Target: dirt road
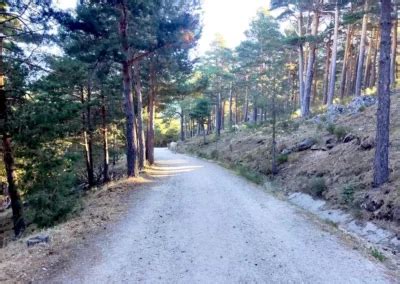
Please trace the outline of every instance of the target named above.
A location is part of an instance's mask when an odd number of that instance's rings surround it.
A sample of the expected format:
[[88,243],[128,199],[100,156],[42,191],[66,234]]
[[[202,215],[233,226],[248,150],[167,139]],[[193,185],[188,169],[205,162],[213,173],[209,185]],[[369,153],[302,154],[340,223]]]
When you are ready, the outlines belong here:
[[288,283],[389,283],[395,280],[385,277],[385,267],[367,258],[341,241],[338,237],[322,229],[294,207],[269,195],[265,191],[215,164],[177,154],[173,154],[163,148],[156,151],[158,159],[154,174],[159,177],[159,182],[133,193],[131,210],[124,220],[103,236],[96,236],[88,247],[83,249],[78,259],[74,259],[71,266],[49,282],[80,283]]

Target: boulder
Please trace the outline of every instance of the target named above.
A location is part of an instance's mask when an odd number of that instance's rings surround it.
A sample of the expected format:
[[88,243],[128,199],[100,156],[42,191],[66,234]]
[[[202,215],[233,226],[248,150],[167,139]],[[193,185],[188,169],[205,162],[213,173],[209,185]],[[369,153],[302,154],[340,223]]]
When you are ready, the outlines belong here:
[[295,146],[295,150],[298,151],[298,152],[307,150],[311,148],[312,146],[316,144],[316,141],[312,138],[307,138],[299,143]]
[[42,244],[43,243],[45,244],[49,243],[49,239],[50,240],[48,235],[39,235],[28,239],[26,242],[28,247],[32,247],[38,244]]
[[364,137],[361,142],[360,147],[361,150],[369,150],[375,147],[375,138],[368,136],[366,137]]
[[376,97],[371,96],[367,96],[363,95],[365,96],[360,96],[356,97],[351,101],[347,107],[348,111],[353,114],[360,112],[363,108],[369,107],[375,104],[376,104],[377,100]]
[[346,135],[343,140],[343,143],[348,143],[358,138],[357,137],[357,136],[353,134],[350,133]]
[[288,149],[283,149],[281,152],[282,155],[288,155],[292,153],[293,152],[292,149],[286,148]]

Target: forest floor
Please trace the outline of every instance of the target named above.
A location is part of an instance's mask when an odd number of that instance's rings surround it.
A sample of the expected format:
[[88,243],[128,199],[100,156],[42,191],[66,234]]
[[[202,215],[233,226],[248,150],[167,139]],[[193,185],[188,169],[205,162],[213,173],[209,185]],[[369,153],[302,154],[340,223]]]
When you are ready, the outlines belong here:
[[[126,213],[129,206],[129,198],[133,192],[146,185],[153,182],[155,178],[149,174],[152,170],[149,168],[147,172],[143,174],[141,178],[129,179],[124,178],[87,192],[83,198],[82,203],[82,211],[65,222],[52,228],[44,230],[40,230],[30,227],[25,237],[16,241],[9,240],[12,234],[11,213],[10,209],[2,213],[0,219],[3,225],[2,230],[3,246],[0,250],[0,282],[13,283],[29,283],[45,277],[54,270],[59,270],[68,259],[72,258],[78,249],[88,245],[87,236],[96,235],[109,230],[109,225],[122,218]],[[28,248],[26,243],[29,238],[37,235],[42,235],[49,236],[50,241],[46,244],[39,244],[33,247]],[[113,172],[122,175],[125,170],[125,160],[120,160],[117,165],[112,167]]]
[[[297,119],[278,123],[277,140],[279,172],[272,182],[280,189],[279,194],[288,196],[295,192],[303,192],[328,201],[332,209],[339,209],[350,213],[357,219],[364,222],[370,221],[397,234],[397,242],[400,242],[400,114],[398,110],[400,106],[400,95],[397,93],[392,96],[390,158],[391,181],[379,189],[372,188],[373,162],[375,150],[376,105],[364,109],[359,113],[339,116],[335,122],[329,122],[323,115],[316,119],[303,120]],[[225,131],[218,140],[213,136],[207,137],[208,141],[205,146],[201,137],[197,137],[179,145],[178,150],[182,152],[191,153],[207,159],[217,160],[227,167],[234,169],[255,182],[263,182],[264,177],[271,176],[271,157],[272,133],[270,125],[252,127],[236,132]],[[294,150],[287,154],[287,149],[295,149],[304,141],[312,141],[313,146],[302,151]]]
[[317,221],[297,208],[266,193],[264,189],[213,163],[179,154],[174,154],[165,149],[156,149],[157,163],[150,174],[160,181],[134,191],[129,200],[129,209],[121,219],[104,232],[88,237],[87,246],[83,246],[70,257],[61,270],[55,272],[48,278],[42,278],[37,282],[50,283],[138,283],[301,283],[396,283],[396,275],[351,239],[341,235],[334,227]]

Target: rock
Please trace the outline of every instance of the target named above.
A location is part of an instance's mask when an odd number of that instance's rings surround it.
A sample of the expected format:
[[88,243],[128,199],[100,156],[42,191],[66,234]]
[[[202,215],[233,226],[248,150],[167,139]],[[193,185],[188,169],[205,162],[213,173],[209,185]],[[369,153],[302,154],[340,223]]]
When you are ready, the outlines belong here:
[[281,153],[286,149],[288,148],[286,144],[282,143],[280,143],[277,145],[277,149],[279,153]]
[[333,138],[329,138],[325,140],[325,143],[326,145],[331,144],[335,144],[335,139]]
[[393,220],[397,222],[399,225],[400,223],[400,206],[396,206],[393,210]]
[[368,211],[373,212],[379,209],[383,206],[384,202],[383,200],[378,200],[370,199],[372,200],[367,200],[364,204],[365,209]]
[[333,144],[327,144],[326,147],[329,151],[330,150],[336,146]]
[[351,134],[348,134],[344,137],[343,142],[344,143],[348,143],[358,138],[356,137],[358,136],[354,136],[356,135],[349,133]]
[[284,155],[288,155],[292,153],[292,149],[285,149],[281,151],[281,154]]
[[376,97],[370,96],[364,96],[355,97],[349,104],[347,107],[348,111],[353,114],[357,113],[363,110],[364,108],[369,107],[375,104],[376,104],[377,100]]
[[315,140],[311,138],[307,138],[295,146],[296,151],[304,151],[310,149],[312,146],[316,144],[316,142]]
[[364,137],[361,142],[360,146],[361,150],[369,150],[375,147],[375,139],[372,137],[366,136],[368,137]]
[[28,247],[30,247],[34,246],[38,244],[45,243],[47,244],[49,241],[50,240],[48,235],[39,235],[28,239],[26,242]]

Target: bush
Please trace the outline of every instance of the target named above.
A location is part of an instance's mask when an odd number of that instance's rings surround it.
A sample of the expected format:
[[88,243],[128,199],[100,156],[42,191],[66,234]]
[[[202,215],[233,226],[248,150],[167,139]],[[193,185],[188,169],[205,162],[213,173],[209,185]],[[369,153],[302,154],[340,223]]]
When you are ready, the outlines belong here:
[[60,175],[52,175],[48,177],[37,181],[29,194],[27,198],[28,205],[27,216],[30,221],[36,224],[40,227],[49,227],[65,220],[67,216],[77,210],[79,206],[79,194],[72,188],[75,184],[75,177],[71,174],[62,174]]
[[323,177],[314,177],[309,181],[308,188],[308,192],[312,195],[316,197],[322,197],[323,192],[326,191],[327,187],[325,180]]
[[338,140],[343,140],[347,134],[347,130],[346,128],[342,126],[337,126],[339,127],[335,127],[334,131],[334,135],[336,136]]
[[347,204],[352,204],[354,201],[355,186],[351,184],[349,184],[344,187],[342,191],[342,200]]
[[287,154],[281,154],[279,155],[278,155],[277,159],[277,163],[280,165],[285,163],[288,162],[289,155]]
[[257,172],[247,168],[243,166],[238,166],[237,169],[238,173],[242,176],[251,181],[257,184],[263,184],[264,180],[264,177],[260,174]]
[[211,159],[217,160],[219,156],[219,154],[218,149],[217,151],[216,149],[212,151],[210,155]]
[[329,132],[327,133],[334,134],[336,126],[335,128],[335,124],[331,123],[329,123],[326,128],[326,130]]

